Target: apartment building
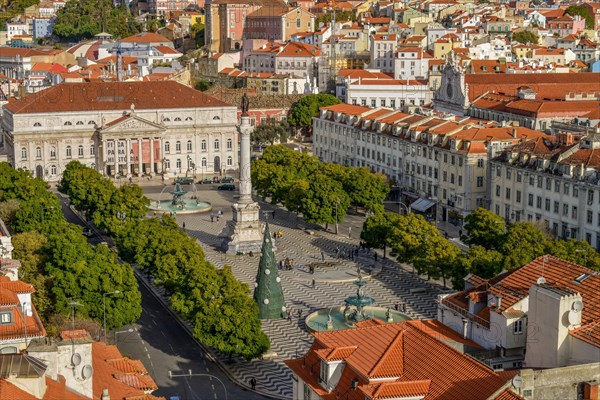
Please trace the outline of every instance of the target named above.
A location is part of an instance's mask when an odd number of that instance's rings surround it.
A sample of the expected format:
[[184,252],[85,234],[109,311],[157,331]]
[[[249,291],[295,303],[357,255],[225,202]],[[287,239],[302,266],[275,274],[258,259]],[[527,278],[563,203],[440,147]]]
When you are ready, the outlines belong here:
[[490,182],[491,210],[502,216],[509,222],[525,220],[532,221],[542,221],[558,236],[565,239],[573,238],[586,241],[600,251],[600,134],[588,135],[577,141],[571,133],[560,133],[553,137],[532,139],[508,148],[490,162],[491,177]]
[[488,157],[494,157],[506,147],[517,143],[524,138],[546,137],[544,133],[521,127],[494,127],[490,125],[482,125],[481,121],[468,118],[458,121],[395,111],[389,108],[369,108],[357,105],[342,104],[322,108],[320,116],[313,120],[314,154],[324,161],[353,166],[366,167],[385,174],[398,185],[403,201],[410,205],[421,199],[427,200],[423,212],[433,218],[461,225],[464,217],[479,207],[485,207],[489,204],[486,181]]
[[376,68],[385,73],[392,73],[394,70],[394,55],[397,43],[397,34],[390,34],[384,33],[382,34],[372,34],[370,37],[370,46],[371,68]]

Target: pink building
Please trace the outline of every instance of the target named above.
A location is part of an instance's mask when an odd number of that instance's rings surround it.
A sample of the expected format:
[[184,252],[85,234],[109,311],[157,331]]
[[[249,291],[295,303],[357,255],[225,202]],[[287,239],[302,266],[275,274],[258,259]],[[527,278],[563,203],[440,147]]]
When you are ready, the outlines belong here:
[[581,18],[581,16],[577,15],[574,18],[567,14],[566,14],[561,17],[551,20],[547,22],[547,26],[549,33],[555,36],[562,37],[566,36],[570,34],[576,34],[584,30],[585,30],[585,19]]

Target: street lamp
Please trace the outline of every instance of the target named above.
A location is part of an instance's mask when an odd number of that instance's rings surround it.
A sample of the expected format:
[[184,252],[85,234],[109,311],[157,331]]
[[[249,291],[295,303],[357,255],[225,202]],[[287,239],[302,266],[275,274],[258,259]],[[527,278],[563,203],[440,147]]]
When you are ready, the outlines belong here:
[[115,330],[114,335],[115,347],[117,344],[117,340],[118,334],[127,333],[133,333],[134,331],[134,329],[133,328],[129,328],[129,329],[121,331],[116,331]]
[[112,292],[103,293],[103,320],[104,334],[105,339],[107,335],[106,328],[106,296],[109,295],[118,294],[121,292],[118,290],[116,290]]

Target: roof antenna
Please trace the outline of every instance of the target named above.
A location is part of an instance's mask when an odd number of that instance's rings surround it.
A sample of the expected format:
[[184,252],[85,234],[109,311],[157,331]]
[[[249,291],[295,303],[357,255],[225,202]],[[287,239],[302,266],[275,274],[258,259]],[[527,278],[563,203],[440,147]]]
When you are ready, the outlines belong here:
[[537,280],[537,284],[539,285],[544,284],[546,283],[546,279],[544,277],[544,272],[545,262],[547,262],[547,255],[544,255],[542,259],[542,275]]

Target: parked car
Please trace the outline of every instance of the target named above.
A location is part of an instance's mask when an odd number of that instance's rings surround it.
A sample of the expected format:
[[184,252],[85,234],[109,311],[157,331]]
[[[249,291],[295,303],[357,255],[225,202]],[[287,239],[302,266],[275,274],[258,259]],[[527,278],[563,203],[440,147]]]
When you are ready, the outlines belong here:
[[227,190],[231,191],[235,190],[235,185],[231,183],[226,183],[218,186],[218,190]]
[[231,176],[226,176],[222,178],[221,182],[224,183],[234,183],[234,178]]
[[91,237],[95,234],[94,233],[91,228],[87,227],[84,227],[83,230],[83,235],[87,237]]
[[198,182],[198,183],[205,184],[212,184],[213,182],[212,178],[208,177],[205,178]]
[[177,183],[185,185],[189,185],[193,183],[193,178],[191,177],[180,177],[175,179],[175,183]]
[[213,183],[220,183],[220,178],[218,176],[214,176],[212,179]]

